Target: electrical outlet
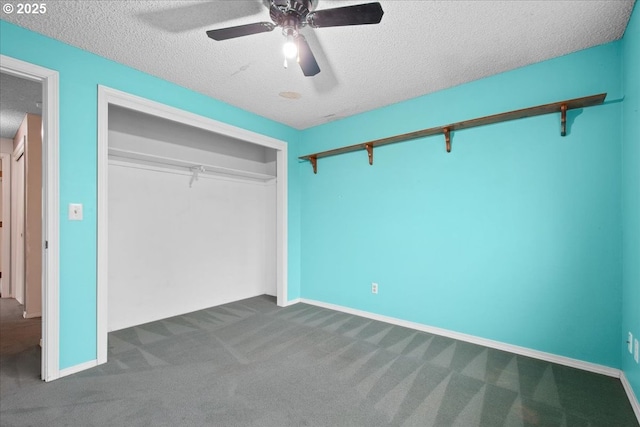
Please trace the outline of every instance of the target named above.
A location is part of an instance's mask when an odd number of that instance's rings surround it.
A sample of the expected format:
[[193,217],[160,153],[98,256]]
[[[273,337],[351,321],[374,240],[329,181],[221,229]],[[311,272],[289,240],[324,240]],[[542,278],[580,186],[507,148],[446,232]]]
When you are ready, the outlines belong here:
[[378,283],[372,282],[371,287],[371,292],[374,294],[378,294]]
[[639,342],[637,338],[634,341],[634,359],[636,363],[639,363]]
[[628,332],[628,341],[627,339],[628,349],[629,353],[632,354],[633,352],[633,334],[630,332]]

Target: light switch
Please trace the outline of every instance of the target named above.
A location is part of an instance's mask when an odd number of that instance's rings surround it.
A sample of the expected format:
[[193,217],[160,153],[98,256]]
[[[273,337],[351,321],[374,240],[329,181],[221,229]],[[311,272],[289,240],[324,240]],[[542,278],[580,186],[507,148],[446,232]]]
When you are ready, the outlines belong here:
[[78,221],[83,220],[83,205],[81,204],[70,203],[69,205],[68,214],[69,220],[73,220]]

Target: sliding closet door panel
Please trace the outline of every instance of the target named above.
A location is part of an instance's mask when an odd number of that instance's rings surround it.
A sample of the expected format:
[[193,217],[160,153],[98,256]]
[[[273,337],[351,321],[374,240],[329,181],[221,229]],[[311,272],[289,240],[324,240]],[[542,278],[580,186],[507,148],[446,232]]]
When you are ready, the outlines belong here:
[[275,182],[267,183],[202,176],[189,187],[189,175],[113,163],[109,167],[109,245],[108,300],[109,330],[115,330],[266,293],[275,294],[275,233],[270,228],[275,229]]

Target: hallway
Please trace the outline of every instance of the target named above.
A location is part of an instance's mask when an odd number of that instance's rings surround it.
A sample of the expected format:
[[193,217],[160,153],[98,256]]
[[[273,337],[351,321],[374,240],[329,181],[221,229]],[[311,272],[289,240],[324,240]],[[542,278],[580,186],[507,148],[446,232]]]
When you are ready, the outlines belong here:
[[22,315],[23,307],[15,299],[3,298],[0,302],[0,396],[4,397],[12,389],[12,385],[35,381],[40,381],[41,359],[41,348],[39,344],[41,333],[41,318],[24,319]]

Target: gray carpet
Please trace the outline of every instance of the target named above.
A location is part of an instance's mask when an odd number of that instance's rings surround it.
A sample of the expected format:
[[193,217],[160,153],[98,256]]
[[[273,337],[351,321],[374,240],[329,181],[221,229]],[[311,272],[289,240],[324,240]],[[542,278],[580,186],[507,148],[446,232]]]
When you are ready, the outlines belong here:
[[0,425],[5,426],[426,426],[618,426],[639,426],[619,380],[496,350],[304,304],[279,309],[272,297],[262,296],[110,333],[108,364],[49,383],[39,382],[32,368],[38,357],[36,348],[20,356],[3,357],[0,367]]

